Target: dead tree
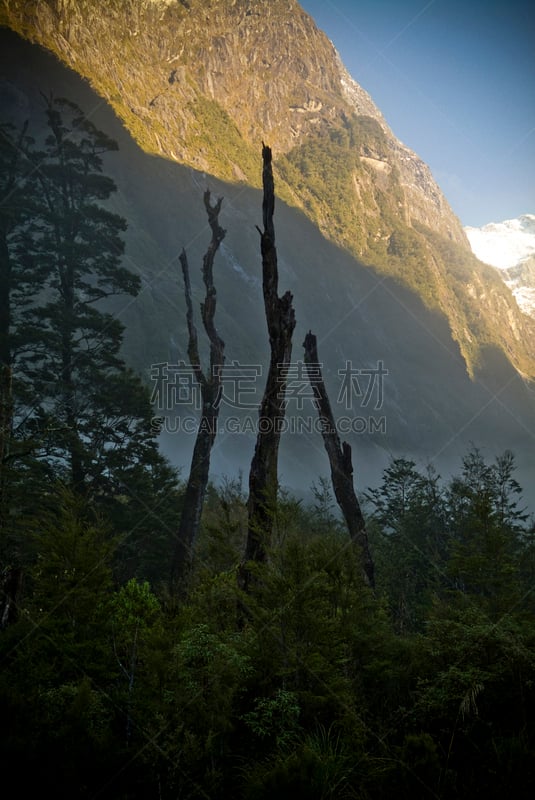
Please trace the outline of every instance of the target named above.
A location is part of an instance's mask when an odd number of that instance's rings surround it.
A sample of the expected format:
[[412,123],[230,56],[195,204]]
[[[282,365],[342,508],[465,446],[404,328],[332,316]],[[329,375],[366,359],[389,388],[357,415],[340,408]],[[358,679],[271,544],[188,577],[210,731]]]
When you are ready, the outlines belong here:
[[263,296],[271,351],[269,368],[263,397],[259,411],[259,429],[249,475],[248,530],[245,552],[245,565],[241,569],[240,585],[247,589],[251,577],[246,565],[248,561],[264,562],[272,531],[272,506],[278,487],[278,454],[282,421],[285,415],[285,390],[292,349],[292,336],[295,325],[295,315],[292,303],[292,295],[288,290],[282,297],[278,297],[278,270],[273,217],[275,199],[271,149],[263,144],[263,231],[257,228],[260,234],[263,278]]
[[320,421],[321,431],[325,447],[330,463],[332,483],[336,499],[344,517],[352,541],[358,547],[364,575],[370,586],[374,588],[374,564],[369,550],[368,539],[364,518],[354,489],[351,447],[346,441],[340,443],[332,410],[324,382],[318,357],[316,336],[309,331],[303,344],[304,350],[304,360]]
[[219,225],[218,216],[221,208],[222,197],[212,206],[208,189],[204,195],[204,202],[212,234],[211,241],[203,258],[202,273],[206,291],[204,301],[201,305],[201,318],[210,343],[209,372],[205,373],[201,366],[196,328],[193,319],[193,306],[188,262],[185,250],[180,254],[184,283],[187,314],[189,361],[201,390],[202,412],[192,457],[189,476],[185,492],[183,509],[174,549],[171,570],[171,583],[176,585],[186,577],[199,528],[209,474],[211,449],[216,438],[221,390],[222,370],[224,362],[224,342],[218,334],[214,323],[217,295],[213,280],[213,266],[215,255],[227,232]]

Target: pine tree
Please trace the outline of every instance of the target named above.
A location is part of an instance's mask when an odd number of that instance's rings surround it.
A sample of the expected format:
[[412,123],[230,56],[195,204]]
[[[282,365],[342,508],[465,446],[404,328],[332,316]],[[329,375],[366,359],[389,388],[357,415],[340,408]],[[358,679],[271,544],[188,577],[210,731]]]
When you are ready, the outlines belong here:
[[[76,105],[67,100],[50,98],[45,107],[46,132],[38,145],[23,130],[3,137],[0,155],[6,168],[5,205],[0,206],[1,274],[10,280],[2,284],[0,345],[2,349],[2,408],[6,410],[4,430],[12,429],[4,442],[9,450],[11,527],[24,510],[37,506],[53,481],[60,481],[93,500],[125,535],[121,545],[130,562],[122,572],[142,578],[155,567],[142,551],[149,539],[158,539],[158,550],[168,550],[171,533],[169,506],[176,503],[176,475],[158,451],[148,390],[120,357],[124,325],[109,311],[111,297],[136,295],[140,279],[123,265],[125,220],[108,209],[116,186],[103,172],[103,156],[116,150],[118,145],[95,127]],[[5,563],[28,560],[10,545]],[[12,374],[12,395],[6,377]],[[23,529],[14,537],[25,541]]]
[[108,452],[129,438],[132,419],[129,394],[136,389],[134,380],[128,381],[119,355],[123,325],[103,308],[103,301],[115,294],[136,294],[140,279],[120,264],[125,244],[120,236],[126,225],[125,221],[102,205],[116,189],[111,179],[102,174],[102,155],[118,147],[86,119],[78,107],[66,100],[49,99],[46,110],[48,134],[42,151],[28,151],[42,196],[38,235],[33,241],[34,258],[47,273],[45,290],[39,299],[45,302],[31,309],[30,349],[25,365],[36,400],[34,416],[39,418],[42,433],[53,428],[53,436],[45,436],[49,455],[78,490],[102,475]]
[[0,125],[0,493],[0,526],[5,522],[8,489],[6,484],[9,465],[28,449],[20,442],[21,434],[18,427],[26,414],[15,407],[26,394],[19,365],[25,346],[25,328],[28,309],[42,290],[45,278],[45,269],[32,258],[32,243],[39,230],[38,221],[41,197],[39,187],[32,178],[34,167],[25,152],[34,145],[27,133],[27,124],[18,130],[11,124]]
[[463,460],[462,474],[452,480],[448,493],[449,526],[451,530],[449,570],[457,590],[475,602],[494,619],[506,612],[518,602],[521,540],[526,516],[518,507],[517,497],[522,491],[514,476],[515,465],[513,454],[507,451],[496,459],[494,464],[487,464],[481,452],[474,446]]
[[19,130],[7,123],[0,126],[0,629],[17,619],[19,596],[22,584],[20,565],[21,542],[17,537],[13,523],[13,509],[22,505],[19,472],[25,458],[32,452],[33,444],[27,437],[25,401],[29,391],[18,368],[24,345],[25,318],[36,294],[43,289],[44,270],[32,261],[31,244],[38,228],[36,221],[40,204],[40,192],[32,178],[33,166],[24,153],[32,144],[25,125]]
[[368,491],[366,496],[373,506],[372,518],[375,522],[372,540],[373,551],[380,577],[379,586],[387,595],[398,631],[404,632],[419,628],[424,620],[433,594],[440,590],[447,580],[445,572],[446,540],[444,499],[438,476],[431,466],[425,475],[417,469],[415,461],[396,457],[384,471],[381,487]]

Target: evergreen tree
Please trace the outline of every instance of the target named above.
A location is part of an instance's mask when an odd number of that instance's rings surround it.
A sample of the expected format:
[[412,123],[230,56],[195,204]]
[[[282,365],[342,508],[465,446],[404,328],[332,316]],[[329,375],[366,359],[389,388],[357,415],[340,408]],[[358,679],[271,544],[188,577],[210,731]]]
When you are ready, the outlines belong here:
[[25,343],[25,322],[28,310],[43,286],[45,270],[32,259],[32,242],[38,231],[38,218],[40,206],[40,192],[32,178],[33,167],[24,152],[34,144],[27,134],[27,124],[18,131],[13,125],[3,124],[0,128],[0,568],[0,628],[5,627],[16,619],[21,582],[20,560],[23,544],[16,534],[16,526],[13,522],[14,512],[23,505],[20,472],[24,472],[25,459],[32,453],[34,443],[29,440],[26,422],[27,412],[25,402],[30,393],[19,366]]
[[444,499],[438,476],[431,466],[425,475],[418,471],[414,461],[398,457],[384,470],[382,485],[376,489],[369,490],[366,496],[373,506],[372,516],[375,524],[371,529],[373,551],[376,559],[379,578],[378,588],[384,591],[388,599],[398,631],[405,632],[419,628],[423,622],[433,594],[439,592],[445,581],[446,540]]
[[[51,481],[61,481],[95,502],[123,534],[122,546],[129,560],[122,573],[128,577],[161,574],[164,566],[152,564],[168,548],[172,530],[169,508],[177,502],[176,475],[159,452],[151,423],[152,415],[148,390],[120,357],[124,325],[110,312],[110,298],[116,295],[135,296],[140,286],[139,278],[123,266],[125,220],[109,210],[108,203],[116,189],[112,180],[103,173],[103,157],[117,149],[117,144],[94,126],[76,105],[67,100],[50,98],[45,109],[46,132],[39,146],[27,136],[25,127],[20,133],[5,131],[0,152],[5,171],[4,205],[0,206],[0,239],[2,282],[0,343],[2,358],[2,406],[4,418],[4,475],[9,465],[9,510],[11,533],[2,537],[7,581],[12,581],[10,563],[28,562],[23,510],[38,506]],[[153,538],[159,543],[148,555],[147,544]]]
[[464,456],[462,474],[452,480],[448,493],[448,510],[450,531],[450,557],[448,570],[453,579],[455,587],[460,593],[468,596],[494,618],[498,618],[517,603],[519,591],[519,575],[520,553],[526,515],[518,507],[517,497],[522,491],[514,476],[514,456],[509,450],[496,459],[494,464],[487,464],[480,451],[474,447]]
[[41,429],[53,428],[53,436],[47,438],[48,454],[78,490],[102,476],[108,453],[130,439],[132,432],[131,394],[137,389],[133,376],[128,381],[119,354],[123,327],[117,319],[103,310],[103,301],[115,294],[136,294],[140,280],[121,265],[124,244],[120,235],[126,226],[125,221],[102,205],[115,190],[114,182],[102,173],[102,156],[118,147],[86,119],[78,107],[66,100],[51,100],[47,102],[46,114],[48,134],[42,151],[28,151],[43,198],[39,234],[33,244],[36,259],[47,272],[45,290],[39,299],[42,303],[32,309],[31,349],[25,363],[36,399],[35,414],[49,423]]

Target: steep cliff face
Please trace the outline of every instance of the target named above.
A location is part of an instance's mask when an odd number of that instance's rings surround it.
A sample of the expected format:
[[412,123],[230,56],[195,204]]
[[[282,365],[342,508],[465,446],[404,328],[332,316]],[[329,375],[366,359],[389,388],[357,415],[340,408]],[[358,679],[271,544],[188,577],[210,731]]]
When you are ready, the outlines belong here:
[[[509,447],[517,454],[525,486],[533,485],[535,468],[529,432],[534,430],[535,408],[529,386],[511,365],[515,344],[526,332],[517,326],[514,300],[494,269],[466,259],[466,248],[414,222],[413,228],[399,226],[385,241],[379,236],[370,255],[387,248],[390,273],[327,240],[305,214],[281,201],[275,205],[281,288],[293,292],[297,319],[293,353],[296,361],[303,357],[300,344],[309,328],[318,335],[326,380],[339,417],[357,426],[343,433],[358,454],[359,485],[376,484],[390,453],[433,461],[444,473],[458,467],[458,459],[474,441],[491,455]],[[139,148],[109,108],[76,73],[64,67],[48,53],[5,30],[0,30],[0,104],[17,125],[28,118],[32,134],[39,140],[42,134],[43,104],[40,92],[71,98],[83,108],[97,126],[118,141],[120,149],[106,160],[106,171],[119,187],[110,209],[127,219],[125,264],[141,276],[143,289],[135,299],[118,297],[112,308],[126,326],[125,358],[151,382],[155,366],[187,359],[187,330],[183,283],[177,257],[183,245],[188,249],[195,307],[205,297],[200,268],[208,240],[202,195],[208,183],[213,195],[224,197],[220,222],[228,232],[217,259],[218,329],[225,341],[228,363],[263,366],[268,360],[257,225],[261,220],[262,191],[245,185],[221,181],[164,158],[156,158]],[[328,469],[320,434],[296,430],[283,437],[280,463],[285,482],[306,488]],[[246,428],[229,433],[213,455],[214,474],[233,475],[250,463],[255,436]],[[356,393],[349,410],[341,388],[348,364],[358,371],[372,372],[382,363],[387,370],[380,404],[376,385],[369,402]],[[178,430],[174,410],[162,446],[177,466],[189,463],[193,438]],[[248,412],[255,418],[264,381],[258,379],[253,396],[246,394],[247,412],[225,403],[222,421]],[[354,132],[368,142],[366,160],[385,161],[380,138],[360,123]],[[374,206],[364,183],[359,184],[370,232],[383,225],[380,206]],[[411,270],[424,295],[431,280],[436,299],[434,307],[404,285],[403,272]],[[452,336],[452,330],[460,330],[475,365],[475,381],[469,378],[459,345]],[[489,329],[490,309],[510,326],[497,346]],[[392,172],[366,164],[370,185],[374,173],[388,187]],[[290,402],[291,419],[309,414],[310,407],[297,412],[295,395]],[[312,140],[300,155],[303,161],[322,144]],[[319,150],[327,169],[333,142]],[[347,180],[360,180],[364,169],[355,165]],[[359,378],[362,395],[371,387],[367,377]],[[260,152],[256,153],[257,173],[261,168]],[[181,406],[175,413],[190,413]],[[286,169],[291,171],[290,153]]]
[[523,374],[535,375],[534,337],[530,321],[520,313],[506,286],[475,292],[473,287],[485,280],[484,268],[473,257],[463,230],[425,164],[393,135],[371,98],[346,72],[333,46],[295,0],[111,0],[104,4],[92,0],[5,0],[0,10],[0,21],[28,39],[49,49],[86,79],[107,100],[143,149],[228,181],[259,186],[258,155],[262,139],[273,147],[276,159],[278,194],[289,203],[302,209],[328,239],[417,292],[429,307],[443,311],[471,374],[477,367],[479,342],[500,346]]
[[349,74],[337,55],[342,93],[358,116],[368,116],[378,121],[387,138],[389,155],[386,161],[376,166],[379,171],[391,171],[393,164],[398,168],[400,184],[403,188],[406,207],[406,220],[408,224],[415,220],[445,235],[452,240],[465,244],[465,236],[459,232],[459,221],[452,212],[443,194],[433,177],[430,169],[416,154],[397,139],[387,125],[382,115],[369,96]]
[[15,0],[6,0],[0,19],[32,40],[54,51],[60,58],[90,80],[95,89],[111,103],[137,139],[149,149],[223,178],[249,179],[246,154],[237,152],[234,160],[228,153],[229,128],[242,143],[255,148],[265,138],[279,155],[290,151],[307,138],[343,127],[351,115],[371,117],[379,122],[387,141],[386,168],[398,166],[407,220],[414,218],[462,242],[465,236],[424,162],[395,138],[368,94],[349,76],[332,44],[294,0],[174,0],[113,0],[105,5],[94,1],[52,0],[24,3]]

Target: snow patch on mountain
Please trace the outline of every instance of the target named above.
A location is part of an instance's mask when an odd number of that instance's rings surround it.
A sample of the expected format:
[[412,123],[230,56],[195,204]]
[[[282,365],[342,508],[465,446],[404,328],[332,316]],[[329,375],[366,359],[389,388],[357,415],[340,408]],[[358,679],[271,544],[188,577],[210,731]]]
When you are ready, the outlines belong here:
[[517,218],[497,223],[490,223],[480,228],[464,227],[474,255],[482,261],[499,269],[505,282],[511,289],[521,310],[525,313],[535,317],[535,284],[533,278],[533,271],[535,256],[535,214],[526,214]]

